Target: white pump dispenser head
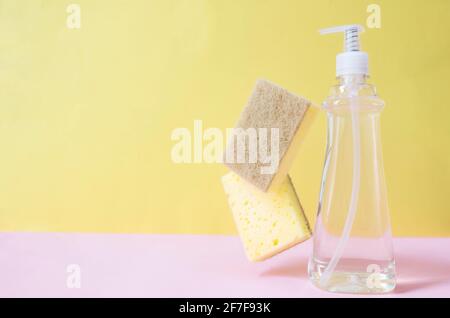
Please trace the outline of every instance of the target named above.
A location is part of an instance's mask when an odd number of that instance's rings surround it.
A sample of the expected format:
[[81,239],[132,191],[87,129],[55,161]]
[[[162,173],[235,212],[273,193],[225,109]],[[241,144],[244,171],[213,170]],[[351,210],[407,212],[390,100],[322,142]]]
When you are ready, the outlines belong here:
[[340,26],[328,28],[320,30],[321,35],[342,32],[344,33],[344,52],[337,55],[336,58],[336,75],[339,76],[353,74],[368,75],[368,56],[366,52],[360,51],[359,34],[365,30],[361,25],[347,25],[343,26]]

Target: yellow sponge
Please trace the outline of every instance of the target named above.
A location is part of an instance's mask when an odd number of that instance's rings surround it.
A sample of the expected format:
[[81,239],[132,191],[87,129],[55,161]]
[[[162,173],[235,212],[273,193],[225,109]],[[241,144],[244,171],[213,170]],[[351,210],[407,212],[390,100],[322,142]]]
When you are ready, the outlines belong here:
[[250,261],[262,261],[307,239],[311,236],[311,231],[289,176],[287,176],[281,184],[275,188],[270,189],[268,192],[263,192],[234,173],[230,172],[221,178],[225,192],[228,198],[228,202],[233,214],[234,219],[248,258]]

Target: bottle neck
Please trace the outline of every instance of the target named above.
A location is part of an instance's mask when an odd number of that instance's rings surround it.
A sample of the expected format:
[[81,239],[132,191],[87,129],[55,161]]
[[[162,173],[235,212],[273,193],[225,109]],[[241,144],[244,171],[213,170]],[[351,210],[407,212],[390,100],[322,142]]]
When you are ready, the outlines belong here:
[[341,75],[337,77],[339,84],[332,86],[328,97],[324,102],[324,109],[330,112],[340,112],[349,110],[350,99],[357,98],[358,108],[362,110],[381,111],[385,103],[377,96],[375,86],[367,83],[369,76],[362,74],[350,74],[346,75]]
[[366,83],[369,76],[364,74],[348,74],[346,75],[341,75],[337,77],[338,81],[339,81],[339,85],[353,85],[364,84]]

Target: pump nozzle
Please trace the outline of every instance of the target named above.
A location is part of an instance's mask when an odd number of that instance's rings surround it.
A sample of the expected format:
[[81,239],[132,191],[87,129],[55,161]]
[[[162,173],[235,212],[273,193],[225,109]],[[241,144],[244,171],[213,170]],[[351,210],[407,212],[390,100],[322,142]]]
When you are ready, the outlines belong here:
[[336,75],[338,76],[352,74],[361,74],[368,75],[368,54],[360,51],[359,34],[365,31],[361,25],[345,25],[343,26],[339,26],[323,29],[319,31],[322,35],[341,32],[344,32],[344,49],[343,53],[338,54],[336,58]]
[[321,35],[342,32],[344,33],[344,52],[358,51],[360,50],[359,37],[360,33],[364,32],[364,28],[360,25],[346,25],[344,26],[340,26],[323,29],[319,31]]

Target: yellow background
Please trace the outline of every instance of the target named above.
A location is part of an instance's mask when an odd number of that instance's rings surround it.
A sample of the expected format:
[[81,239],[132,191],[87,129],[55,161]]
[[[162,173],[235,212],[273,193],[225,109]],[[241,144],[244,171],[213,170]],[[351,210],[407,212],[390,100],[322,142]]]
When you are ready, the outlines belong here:
[[[67,29],[66,24],[68,1],[0,1],[0,231],[63,231],[169,233],[236,233],[219,179],[227,170],[219,164],[173,164],[169,153],[174,143],[170,138],[173,128],[186,127],[192,131],[195,118],[203,120],[204,128],[215,127],[223,129],[233,126],[257,78],[266,78],[319,103],[334,83],[335,56],[341,49],[342,40],[340,35],[320,37],[318,28],[351,23],[366,24],[368,4],[376,3],[381,6],[381,29],[370,29],[362,36],[363,48],[369,53],[372,81],[387,104],[382,117],[382,128],[385,165],[394,235],[450,235],[450,1],[354,1],[246,0],[72,1],[81,5],[81,29]],[[290,173],[310,221],[314,222],[324,155],[326,128],[325,118],[322,113],[305,140]]]

